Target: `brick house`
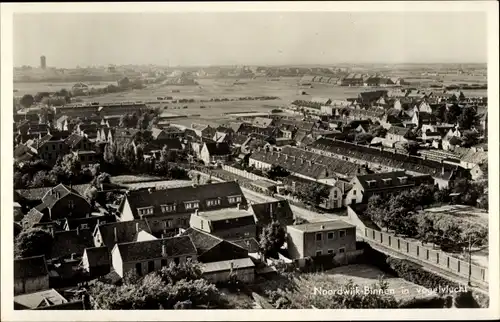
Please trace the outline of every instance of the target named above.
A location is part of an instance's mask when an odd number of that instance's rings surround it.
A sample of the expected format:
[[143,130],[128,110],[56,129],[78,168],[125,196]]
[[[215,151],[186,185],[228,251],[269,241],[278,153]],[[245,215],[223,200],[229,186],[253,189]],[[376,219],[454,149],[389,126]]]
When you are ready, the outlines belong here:
[[236,207],[239,203],[241,207],[246,207],[247,202],[239,185],[235,182],[220,182],[215,183],[158,190],[149,189],[132,191],[128,192],[119,207],[120,216],[117,220],[126,221],[143,218],[147,218],[151,224],[157,221],[165,222],[169,228],[188,228],[191,213],[196,209],[200,211],[205,211]]
[[70,218],[80,218],[85,217],[93,211],[90,203],[76,191],[62,184],[59,184],[46,192],[42,199],[40,204],[30,210],[23,220],[23,225],[28,223],[32,224],[39,223],[43,223]]
[[190,260],[196,261],[197,253],[195,246],[188,235],[168,238],[145,241],[116,244],[111,252],[112,262],[112,266],[115,272],[122,278],[127,272],[131,271],[140,276],[143,276],[149,273],[160,269],[173,263],[177,264],[186,262]]
[[345,254],[356,250],[356,227],[341,220],[330,221],[310,223],[298,225],[287,226],[287,239],[288,253],[292,259],[298,259],[325,255],[330,254],[334,256],[337,254]]
[[404,171],[394,171],[396,172],[377,173],[358,176],[352,179],[350,183],[352,187],[346,196],[345,205],[356,203],[366,202],[372,195],[378,194],[382,195],[400,191],[406,189],[410,189],[421,184],[433,184],[434,182],[433,178],[428,175],[414,176],[409,174]]
[[230,159],[232,153],[230,146],[227,142],[205,142],[202,147],[200,151],[200,159],[204,161],[205,165],[213,164],[217,163],[221,163],[223,164]]
[[14,295],[35,292],[41,290],[49,289],[49,275],[46,261],[44,255],[40,256],[36,256],[18,259],[14,259]]

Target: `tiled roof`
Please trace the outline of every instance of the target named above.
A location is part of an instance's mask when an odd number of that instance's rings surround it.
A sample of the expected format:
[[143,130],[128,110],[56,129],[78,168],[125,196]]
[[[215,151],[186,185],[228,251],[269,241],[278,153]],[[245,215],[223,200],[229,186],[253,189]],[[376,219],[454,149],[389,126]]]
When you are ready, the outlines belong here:
[[[377,149],[336,140],[322,138],[315,141],[310,147],[339,155],[375,163],[397,169],[403,169],[417,173],[428,174],[440,178],[449,178],[451,174],[461,169],[445,163],[443,164],[435,161],[422,159],[417,157],[405,155]],[[444,168],[444,173],[441,172]]]
[[222,239],[213,235],[197,229],[192,228],[188,228],[180,235],[190,237],[197,250],[199,256],[201,255],[221,242],[222,242]]
[[203,273],[213,273],[227,271],[231,270],[232,267],[233,269],[252,268],[256,266],[250,258],[240,258],[242,259],[237,259],[225,261],[221,261],[208,263],[203,264]]
[[110,254],[108,249],[105,245],[101,247],[90,247],[85,249],[84,251],[86,254],[88,261],[90,267],[95,267],[99,266],[108,265],[110,264]]
[[135,217],[138,219],[137,208],[148,207],[154,207],[155,213],[161,213],[161,205],[166,204],[177,204],[177,213],[187,212],[184,206],[184,202],[195,201],[199,201],[199,210],[201,211],[218,208],[208,208],[205,201],[211,199],[221,198],[220,208],[232,207],[227,200],[227,196],[242,196],[241,206],[246,205],[246,200],[240,187],[237,182],[220,182],[208,184],[168,189],[151,191],[146,190],[130,191],[126,197],[131,207]]
[[[196,249],[189,236],[180,236],[154,240],[139,242],[135,242],[118,244],[118,248],[123,262],[133,262],[159,258],[163,257],[167,257],[190,256],[197,255]],[[163,254],[163,249],[167,253]]]
[[255,220],[253,214],[244,210],[233,208],[226,208],[212,211],[200,212],[198,214],[199,216],[208,220],[211,228],[211,232],[219,232],[238,227],[242,227],[250,225],[255,225]]
[[212,156],[223,156],[230,155],[231,153],[231,149],[228,143],[224,142],[218,142],[216,143],[205,143],[206,146],[211,157]]
[[475,152],[474,150],[470,149],[466,154],[461,157],[461,161],[469,163],[478,164],[480,164],[487,160],[488,160],[488,152],[478,151]]
[[80,218],[66,218],[66,223],[69,229],[72,230],[76,229],[77,227],[81,227],[82,224],[87,224],[89,228],[93,231],[93,230],[97,224],[98,223],[111,223],[116,221],[116,217],[113,215],[107,215],[105,216],[95,216]]
[[246,238],[242,239],[234,240],[231,241],[232,243],[237,245],[242,248],[246,249],[249,253],[255,253],[259,251],[261,249],[260,248],[259,244],[255,238]]
[[294,219],[294,215],[287,200],[281,200],[279,201],[269,202],[256,204],[252,204],[251,207],[259,225],[260,226],[264,226],[268,224],[274,220],[278,221],[281,225],[288,225],[293,223]]
[[[413,186],[415,185],[414,177],[408,174],[404,171],[395,171],[393,172],[377,173],[358,176],[356,178],[363,188],[365,192],[367,191],[382,190],[398,188],[398,187]],[[406,182],[402,182],[398,179],[403,177],[406,177],[407,181]]]
[[151,234],[151,230],[145,220],[134,220],[132,221],[120,221],[112,223],[101,224],[95,229],[99,231],[102,238],[102,241],[106,247],[111,250],[116,243],[125,243],[132,242],[139,231],[143,230]]
[[339,175],[349,177],[356,173],[358,166],[354,163],[333,158],[295,147],[286,146],[279,152],[268,152],[263,149],[252,154],[250,158],[270,164],[279,164],[291,172],[314,178],[326,177],[324,178],[334,177]]
[[54,240],[51,252],[51,257],[56,258],[68,256],[75,254],[78,256],[82,256],[85,249],[86,248],[94,246],[93,235],[93,231],[90,229],[78,229],[74,230],[54,232]]
[[79,135],[75,133],[72,133],[65,141],[65,143],[72,148],[73,148],[78,144],[84,139],[84,137]]
[[20,279],[35,278],[44,276],[48,276],[48,270],[45,258],[42,254],[42,256],[36,256],[18,259],[14,260],[14,279]]
[[391,126],[389,130],[388,129],[388,134],[392,134],[401,136],[405,137],[409,134],[411,130],[408,128],[395,126]]
[[22,226],[26,228],[30,228],[37,224],[41,222],[45,215],[37,209],[36,208],[32,208],[23,218],[21,222],[22,222]]
[[63,296],[54,289],[50,289],[27,294],[18,295],[14,297],[14,301],[15,309],[33,309],[50,306],[64,304],[68,302]]

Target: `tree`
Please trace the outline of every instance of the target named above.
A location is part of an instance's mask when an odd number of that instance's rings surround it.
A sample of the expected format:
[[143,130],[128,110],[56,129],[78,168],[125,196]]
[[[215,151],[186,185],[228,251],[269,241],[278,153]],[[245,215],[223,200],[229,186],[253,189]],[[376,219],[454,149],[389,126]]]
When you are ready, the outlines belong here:
[[404,142],[402,145],[402,146],[408,154],[413,155],[417,153],[419,147],[418,143],[413,141],[408,141],[410,142]]
[[113,165],[115,164],[117,160],[116,158],[117,148],[115,143],[111,143],[113,144],[106,144],[104,151],[103,158],[106,163]]
[[52,234],[45,230],[37,228],[32,228],[26,230],[22,232],[16,237],[14,245],[14,253],[17,258],[21,258],[35,256],[44,255],[48,258],[50,255],[53,243],[53,238]]
[[275,179],[286,177],[290,175],[290,172],[286,170],[286,169],[279,165],[272,165],[270,169],[266,172],[267,177],[271,179],[272,180],[277,180]]
[[479,118],[478,116],[475,108],[470,106],[466,106],[466,107],[462,109],[461,113],[458,117],[458,123],[460,128],[465,129],[470,129],[474,127],[478,124],[479,124]]
[[76,180],[80,176],[82,168],[81,163],[78,156],[75,154],[68,154],[63,157],[61,164],[62,169],[64,172],[70,184],[72,184],[74,180]]
[[35,101],[34,97],[33,96],[29,94],[26,94],[21,98],[20,103],[24,108],[28,108],[32,106]]
[[130,115],[128,114],[123,114],[120,118],[119,127],[126,128],[130,127]]
[[262,253],[266,256],[277,257],[279,249],[282,247],[285,241],[286,235],[285,229],[277,221],[273,221],[265,227],[261,233],[259,242]]
[[174,284],[182,280],[188,280],[186,281],[196,280],[202,278],[203,271],[199,263],[189,261],[182,264],[176,264],[171,262],[169,266],[163,267],[159,273],[163,281],[168,284]]
[[387,129],[380,125],[378,125],[370,130],[370,134],[371,133],[373,137],[385,137],[387,133]]
[[319,206],[328,198],[330,191],[328,186],[322,184],[314,183],[300,185],[296,190],[295,194],[299,199],[305,203],[315,206]]
[[434,242],[434,237],[435,231],[434,224],[433,220],[427,217],[426,217],[418,223],[418,238],[422,241],[422,245],[423,244],[430,242]]
[[477,144],[479,140],[479,135],[478,133],[474,131],[468,130],[469,131],[464,131],[464,132],[461,138],[462,142],[462,146],[467,148],[473,146]]
[[458,118],[461,113],[461,109],[459,105],[457,104],[452,104],[447,110],[445,113],[445,122],[450,124],[454,124],[457,122]]

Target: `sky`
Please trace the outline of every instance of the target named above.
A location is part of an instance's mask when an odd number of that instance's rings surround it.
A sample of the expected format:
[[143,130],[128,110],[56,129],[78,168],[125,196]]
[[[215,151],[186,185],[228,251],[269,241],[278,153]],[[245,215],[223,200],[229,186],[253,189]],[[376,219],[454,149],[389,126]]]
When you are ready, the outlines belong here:
[[236,65],[336,64],[345,63],[487,63],[487,30],[485,13],[477,12],[388,12],[384,13],[366,12],[288,12],[186,13],[54,13],[14,14],[14,66],[27,65],[38,66],[41,54],[46,56],[48,66],[62,68],[98,65],[149,64],[180,66]]

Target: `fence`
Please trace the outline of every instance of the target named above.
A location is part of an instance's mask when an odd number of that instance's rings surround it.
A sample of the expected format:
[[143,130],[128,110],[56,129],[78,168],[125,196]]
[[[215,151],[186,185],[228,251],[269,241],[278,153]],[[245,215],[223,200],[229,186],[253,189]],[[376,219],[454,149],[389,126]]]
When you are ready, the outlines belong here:
[[226,171],[253,181],[258,181],[260,180],[269,182],[278,185],[278,183],[269,179],[244,170],[239,169],[226,165],[222,165],[222,169]]
[[446,271],[468,278],[469,272],[472,280],[482,283],[488,283],[488,270],[489,269],[472,264],[469,268],[469,263],[454,257],[447,253],[440,250],[433,249],[430,247],[422,245],[416,241],[412,241],[384,232],[364,227],[364,238],[368,241],[373,241],[399,253],[403,254],[407,256],[419,259],[421,261],[435,266]]

